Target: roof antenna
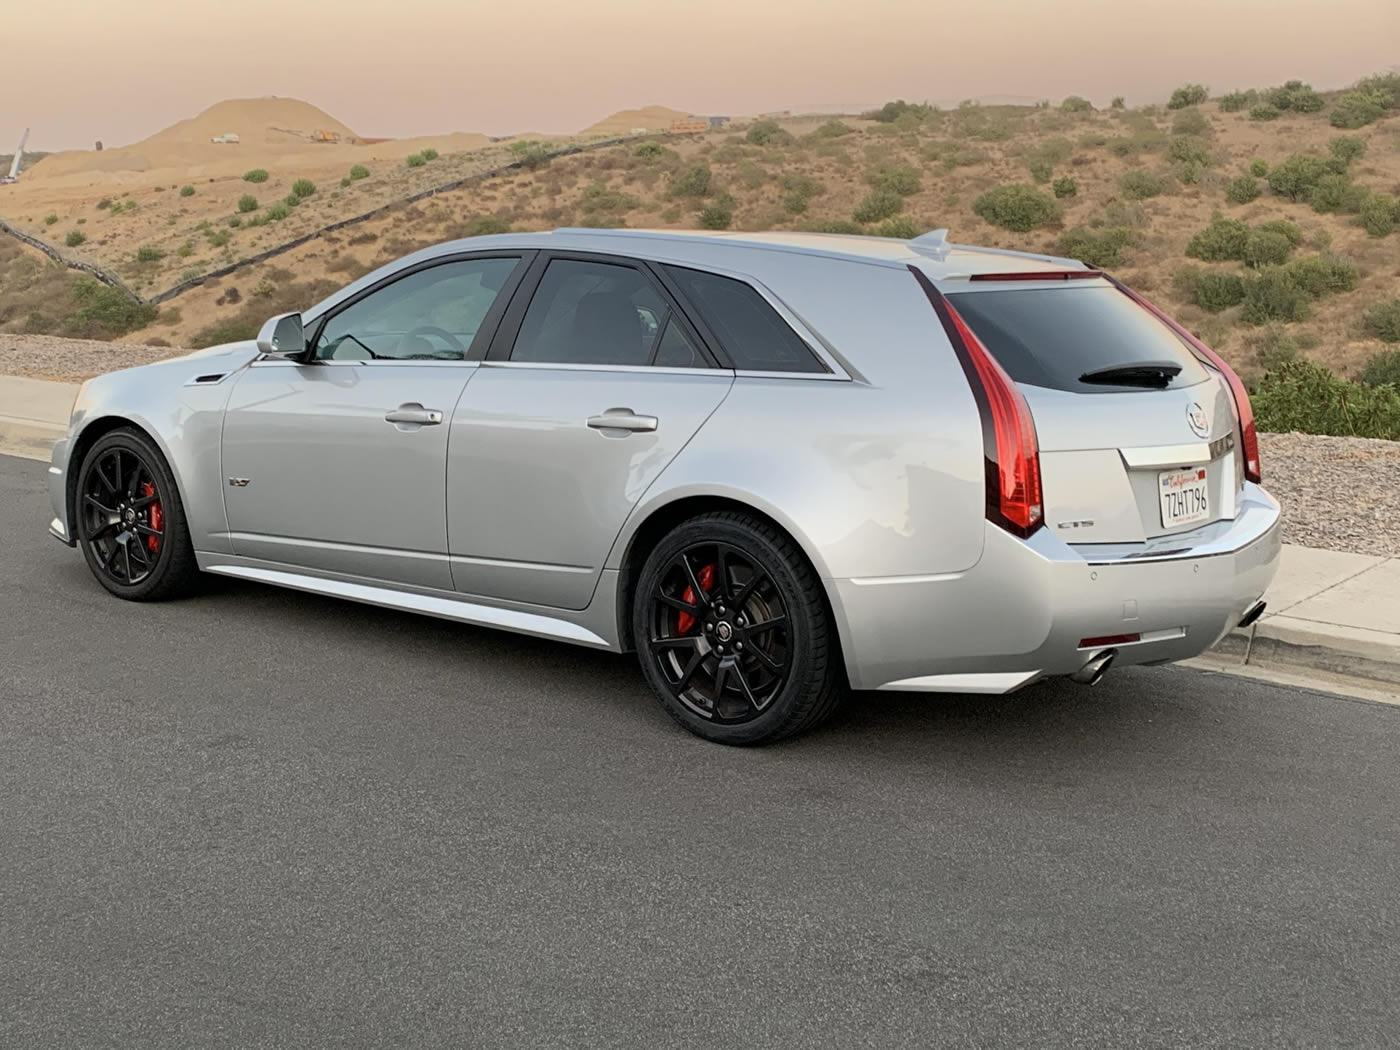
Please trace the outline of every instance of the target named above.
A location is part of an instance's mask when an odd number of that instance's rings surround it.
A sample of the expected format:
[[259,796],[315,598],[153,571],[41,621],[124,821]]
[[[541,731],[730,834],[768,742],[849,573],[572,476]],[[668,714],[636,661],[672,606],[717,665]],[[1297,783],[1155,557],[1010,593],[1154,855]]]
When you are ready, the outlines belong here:
[[910,248],[916,253],[937,259],[942,259],[946,257],[951,246],[947,240],[948,228],[939,228],[911,239],[908,243]]

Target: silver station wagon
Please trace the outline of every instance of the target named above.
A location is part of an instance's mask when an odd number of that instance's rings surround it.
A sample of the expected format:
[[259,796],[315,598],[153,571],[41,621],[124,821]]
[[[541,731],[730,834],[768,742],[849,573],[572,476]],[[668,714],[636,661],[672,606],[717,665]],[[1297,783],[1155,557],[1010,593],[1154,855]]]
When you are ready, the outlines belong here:
[[1264,490],[1249,396],[1218,355],[1128,287],[1073,260],[950,244],[943,230],[908,241],[821,235],[562,230],[454,241],[413,254],[362,278],[303,314],[271,318],[259,337],[86,382],[50,467],[54,536],[81,549],[98,581],[123,599],[162,599],[186,592],[204,571],[617,651],[634,651],[662,706],[690,731],[726,744],[760,743],[813,726],[851,689],[1005,694],[1051,675],[1093,683],[1112,665],[1153,664],[1193,657],[1258,614],[1280,555],[1279,506]]

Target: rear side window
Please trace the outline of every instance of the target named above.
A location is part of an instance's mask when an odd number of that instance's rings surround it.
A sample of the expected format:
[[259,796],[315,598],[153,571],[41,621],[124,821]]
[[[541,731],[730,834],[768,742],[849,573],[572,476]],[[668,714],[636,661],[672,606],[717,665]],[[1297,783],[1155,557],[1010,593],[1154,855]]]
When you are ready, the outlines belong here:
[[634,366],[649,365],[660,327],[667,317],[667,306],[642,272],[628,266],[585,261],[557,260],[550,262],[524,316],[510,360],[527,362]]
[[692,269],[669,266],[665,270],[681,287],[686,296],[700,312],[738,370],[811,373],[827,371],[805,343],[755,289],[744,282]]
[[1170,388],[1188,386],[1204,381],[1210,374],[1171,330],[1114,287],[1066,287],[955,292],[946,297],[1014,381],[1033,386],[1087,393],[1119,393],[1145,390],[1140,386],[1081,382],[1082,375],[1144,362],[1170,362],[1182,369],[1169,383]]

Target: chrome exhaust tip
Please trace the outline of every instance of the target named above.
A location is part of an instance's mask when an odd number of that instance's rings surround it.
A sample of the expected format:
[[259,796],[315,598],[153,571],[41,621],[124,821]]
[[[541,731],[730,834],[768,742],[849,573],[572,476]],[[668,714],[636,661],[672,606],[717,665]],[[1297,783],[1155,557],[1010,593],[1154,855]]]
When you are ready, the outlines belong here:
[[1262,615],[1266,608],[1266,603],[1262,600],[1255,603],[1244,615],[1237,625],[1237,628],[1245,628],[1250,626],[1256,622]]
[[1117,654],[1117,649],[1108,649],[1098,653],[1092,657],[1076,672],[1070,676],[1072,681],[1080,684],[1095,685],[1100,681],[1113,662]]

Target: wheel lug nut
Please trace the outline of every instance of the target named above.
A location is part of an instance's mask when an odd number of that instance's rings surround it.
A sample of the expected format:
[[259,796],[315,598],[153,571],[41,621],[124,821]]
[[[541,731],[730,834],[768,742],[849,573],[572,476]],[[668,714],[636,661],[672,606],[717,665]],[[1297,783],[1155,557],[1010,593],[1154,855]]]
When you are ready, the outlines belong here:
[[735,647],[736,651],[743,651],[743,642],[736,642]]

